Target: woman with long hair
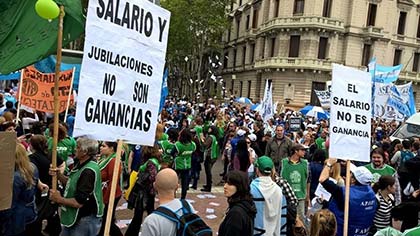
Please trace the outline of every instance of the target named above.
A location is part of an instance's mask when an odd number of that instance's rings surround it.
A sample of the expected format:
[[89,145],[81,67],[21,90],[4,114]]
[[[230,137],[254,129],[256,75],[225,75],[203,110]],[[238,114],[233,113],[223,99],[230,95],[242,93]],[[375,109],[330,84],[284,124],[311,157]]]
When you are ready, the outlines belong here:
[[121,164],[117,167],[119,171],[118,172],[117,184],[115,192],[115,198],[113,206],[110,206],[109,205],[109,199],[111,194],[111,190],[113,174],[115,166],[116,157],[117,143],[115,142],[103,142],[100,147],[100,156],[98,160],[98,164],[101,172],[102,185],[102,189],[104,206],[104,213],[102,219],[102,225],[100,231],[98,235],[103,235],[105,227],[107,216],[108,208],[113,207],[113,213],[111,219],[110,232],[109,232],[111,236],[123,236],[119,228],[115,223],[115,210],[122,195],[122,192],[120,182],[122,167],[121,169]]
[[189,175],[191,167],[192,154],[196,149],[196,144],[192,141],[192,137],[191,133],[188,129],[184,129],[180,132],[179,139],[175,144],[175,147],[173,153],[175,157],[174,164],[175,162],[175,170],[181,180],[181,199],[185,199],[187,193],[189,181]]
[[395,205],[394,195],[396,191],[395,182],[395,178],[389,175],[384,175],[379,178],[379,181],[374,184],[373,188],[376,193],[377,203],[378,201],[378,206],[374,217],[373,224],[370,229],[369,235],[374,235],[377,231],[392,225],[391,211]]
[[250,162],[250,155],[249,153],[247,144],[245,139],[242,139],[238,141],[235,154],[234,153],[233,164],[233,169],[235,170],[239,170],[247,173],[249,167],[251,163]]
[[10,214],[4,228],[5,232],[0,232],[5,236],[17,235],[21,236],[26,235],[32,235],[32,232],[27,232],[31,230],[26,228],[28,224],[32,223],[36,220],[37,214],[35,200],[36,187],[38,182],[38,172],[36,168],[29,160],[26,150],[21,144],[16,144],[15,165],[15,169],[13,183],[13,190],[12,205],[10,209],[8,210]]
[[310,232],[310,236],[331,236],[336,235],[337,225],[337,223],[335,215],[330,211],[326,209],[322,209],[322,210],[316,212],[313,216],[311,220]]
[[226,181],[224,185],[224,194],[227,199],[229,206],[224,219],[219,228],[218,235],[221,236],[252,236],[254,229],[254,221],[257,211],[250,192],[249,180],[247,174],[242,171],[234,170],[227,173],[226,177]]
[[[147,146],[142,146],[142,158],[141,158],[143,162],[138,171],[137,181],[140,181],[140,187],[136,189],[136,187],[133,188],[129,198],[128,204],[128,208],[130,209],[134,208],[134,215],[131,222],[126,231],[125,236],[137,236],[139,233],[143,218],[143,215],[145,211],[150,215],[154,210],[154,204],[156,193],[153,187],[157,173],[160,169],[161,158],[161,154],[160,149],[158,144],[151,147]],[[135,196],[135,200],[134,198],[132,202],[131,195]]]
[[207,132],[207,136],[204,145],[205,145],[204,160],[204,165],[206,177],[206,184],[201,191],[207,192],[211,192],[212,182],[212,174],[211,170],[219,155],[219,148],[217,139],[218,135],[218,130],[216,126],[210,126]]

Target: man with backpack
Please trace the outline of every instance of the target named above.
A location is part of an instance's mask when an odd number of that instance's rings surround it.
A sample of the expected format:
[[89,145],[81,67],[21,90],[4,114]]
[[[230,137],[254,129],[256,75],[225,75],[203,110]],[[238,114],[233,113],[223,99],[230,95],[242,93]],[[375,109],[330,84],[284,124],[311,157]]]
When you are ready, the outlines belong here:
[[[414,157],[413,151],[412,153],[411,150],[411,142],[408,140],[402,140],[403,150],[399,151],[395,153],[391,160],[391,164],[397,165],[397,173],[398,173],[401,190],[405,189],[410,179],[409,172],[407,169],[405,162],[409,160]],[[404,201],[404,195],[402,195]]]
[[149,236],[167,236],[190,235],[198,235],[203,236],[212,235],[211,229],[207,226],[201,218],[194,213],[195,211],[191,205],[184,200],[174,198],[175,193],[179,186],[177,174],[173,169],[165,168],[160,171],[157,175],[154,183],[154,187],[158,195],[159,201],[159,208],[145,218],[142,227],[141,234]]

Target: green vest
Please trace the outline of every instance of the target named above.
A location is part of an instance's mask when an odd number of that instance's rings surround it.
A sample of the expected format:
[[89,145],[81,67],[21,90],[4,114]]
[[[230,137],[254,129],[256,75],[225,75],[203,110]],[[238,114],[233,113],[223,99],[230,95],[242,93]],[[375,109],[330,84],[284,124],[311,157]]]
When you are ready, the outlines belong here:
[[306,190],[308,175],[308,164],[307,160],[301,158],[299,162],[295,164],[291,163],[288,158],[283,158],[282,161],[281,177],[287,180],[290,185],[294,191],[296,196],[299,200],[307,198],[306,197]]
[[161,146],[163,150],[162,158],[165,163],[171,163],[173,158],[171,154],[172,151],[175,145],[176,144],[172,143],[168,140],[165,140],[161,141]]
[[211,139],[212,137],[211,152],[211,159],[217,159],[219,153],[218,146],[219,148],[218,143],[216,137],[214,135],[210,135]]
[[191,161],[192,153],[196,150],[196,146],[194,142],[185,145],[178,141],[175,144],[175,149],[176,147],[178,153],[175,159],[175,169],[177,170],[181,170],[190,169],[191,167]]
[[[101,175],[98,164],[92,160],[91,160],[79,169],[72,170],[69,177],[64,194],[64,198],[74,198],[75,196],[78,181],[81,173],[86,169],[91,169],[95,174],[95,182],[94,186],[93,195],[96,201],[97,207],[97,212],[96,217],[102,217],[103,213],[103,208],[104,208],[102,192],[101,183]],[[70,227],[74,225],[77,219],[79,208],[74,208],[67,206],[61,206],[61,224],[66,227]]]

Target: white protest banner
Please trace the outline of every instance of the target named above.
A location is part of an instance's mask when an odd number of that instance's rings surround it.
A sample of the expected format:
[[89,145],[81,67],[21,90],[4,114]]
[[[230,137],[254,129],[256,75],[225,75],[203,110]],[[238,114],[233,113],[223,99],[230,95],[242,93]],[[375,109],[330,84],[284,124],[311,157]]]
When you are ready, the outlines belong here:
[[401,113],[394,107],[388,104],[388,99],[390,98],[390,94],[393,94],[392,88],[395,86],[391,83],[386,84],[382,83],[375,82],[374,95],[374,117],[376,117],[389,121],[395,120],[399,121],[403,121],[405,117],[405,115]]
[[123,140],[129,143],[153,146],[157,121],[168,36],[170,12],[146,0],[90,0],[88,10],[86,25],[86,34],[83,59],[81,70],[74,134],[76,136],[87,136],[91,138],[110,141]]
[[321,107],[325,109],[329,109],[330,107],[330,97],[331,95],[329,90],[314,90],[315,94],[317,95],[318,99],[320,102]]
[[370,74],[356,69],[335,64],[333,66],[330,123],[330,145],[329,156],[342,159],[369,162],[370,158],[371,114],[371,101],[372,91]]

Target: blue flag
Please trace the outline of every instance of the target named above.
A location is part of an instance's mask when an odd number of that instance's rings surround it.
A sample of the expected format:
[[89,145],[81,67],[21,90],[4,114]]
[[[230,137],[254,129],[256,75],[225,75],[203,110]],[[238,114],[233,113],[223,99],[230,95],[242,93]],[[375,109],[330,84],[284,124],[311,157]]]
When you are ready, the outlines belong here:
[[369,63],[368,68],[369,66],[369,71],[371,75],[373,83],[374,82],[385,83],[385,84],[394,82],[397,80],[402,68],[402,65],[392,66],[393,67],[387,66],[383,66],[376,63],[376,58],[372,58],[372,59]]
[[17,72],[11,72],[13,73],[2,75],[4,74],[0,74],[0,80],[19,80],[21,75],[20,71],[15,71]]
[[163,75],[162,85],[161,94],[160,104],[159,109],[159,111],[160,113],[165,103],[165,100],[169,93],[167,84],[167,80],[168,78],[169,72],[168,68],[166,68]]

